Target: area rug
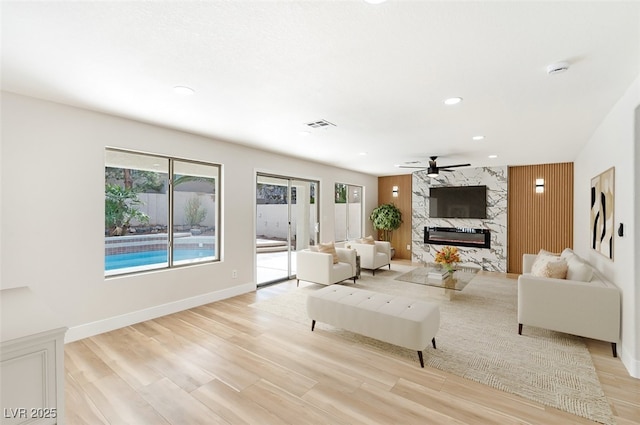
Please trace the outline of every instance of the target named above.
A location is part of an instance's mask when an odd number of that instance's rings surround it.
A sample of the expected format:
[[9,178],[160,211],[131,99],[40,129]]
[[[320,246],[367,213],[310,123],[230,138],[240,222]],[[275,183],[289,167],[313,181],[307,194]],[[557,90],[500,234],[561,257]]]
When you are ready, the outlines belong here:
[[[423,285],[395,280],[412,268],[408,266],[394,265],[392,271],[380,271],[374,276],[364,273],[357,282],[356,287],[389,294],[401,295],[440,303],[441,325],[436,337],[438,350],[427,348],[424,352],[425,366],[438,369],[604,424],[615,424],[612,413],[597,376],[589,352],[581,338],[561,333],[525,326],[522,336],[517,334],[517,280],[480,274],[451,300],[429,298]],[[324,286],[308,285],[254,304],[252,307],[310,326],[306,311],[306,296]],[[342,338],[417,364],[416,352],[319,323],[315,329],[336,333]]]

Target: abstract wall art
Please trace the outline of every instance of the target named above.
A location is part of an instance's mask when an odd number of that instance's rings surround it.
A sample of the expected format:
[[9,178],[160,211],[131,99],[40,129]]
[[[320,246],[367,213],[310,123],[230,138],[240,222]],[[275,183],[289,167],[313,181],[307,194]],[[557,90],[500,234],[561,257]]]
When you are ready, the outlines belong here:
[[613,167],[594,177],[591,181],[590,237],[591,247],[608,258],[613,260],[614,228],[614,194],[615,190],[614,171]]

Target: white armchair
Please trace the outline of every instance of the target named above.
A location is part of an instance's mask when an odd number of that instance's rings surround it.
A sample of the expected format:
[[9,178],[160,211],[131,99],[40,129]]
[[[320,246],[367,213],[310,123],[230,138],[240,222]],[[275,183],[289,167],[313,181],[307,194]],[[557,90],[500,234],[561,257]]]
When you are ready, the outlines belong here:
[[356,253],[354,249],[339,248],[335,248],[339,261],[338,263],[333,264],[333,255],[329,253],[311,251],[307,249],[296,252],[297,271],[296,269],[297,286],[300,280],[327,285],[338,283],[348,279],[353,279],[354,283],[356,282]]
[[372,270],[374,276],[376,270],[384,266],[388,265],[390,270],[391,248],[391,244],[387,241],[374,241],[374,244],[351,242],[347,243],[354,249],[355,249],[360,257],[360,263],[361,269],[368,269]]

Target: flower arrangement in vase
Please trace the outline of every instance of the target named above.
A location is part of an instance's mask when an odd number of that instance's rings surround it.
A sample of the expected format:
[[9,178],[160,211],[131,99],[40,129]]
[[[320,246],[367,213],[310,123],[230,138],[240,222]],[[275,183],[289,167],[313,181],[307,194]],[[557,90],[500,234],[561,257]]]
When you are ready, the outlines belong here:
[[456,263],[461,262],[458,248],[450,246],[444,246],[441,250],[436,252],[435,258],[435,262],[442,265],[446,269],[450,272],[452,272]]

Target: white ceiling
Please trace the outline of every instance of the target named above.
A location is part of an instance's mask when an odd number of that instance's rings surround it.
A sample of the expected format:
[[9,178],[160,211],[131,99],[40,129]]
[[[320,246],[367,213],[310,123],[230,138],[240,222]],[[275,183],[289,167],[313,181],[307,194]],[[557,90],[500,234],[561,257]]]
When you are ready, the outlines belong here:
[[[394,166],[439,155],[438,165],[469,162],[474,166],[515,165],[572,161],[607,113],[640,73],[640,2],[399,1],[373,5],[361,1],[317,1],[29,2],[2,1],[2,89],[8,91],[152,123],[376,175],[404,174],[412,171]],[[551,76],[546,73],[547,64],[566,60],[571,66],[567,72]],[[196,90],[193,96],[176,96],[172,88],[183,84]],[[322,118],[336,125],[312,130],[305,124]],[[465,99],[457,106],[444,106],[442,100],[455,95]],[[472,141],[474,135],[485,135],[484,141]]]

